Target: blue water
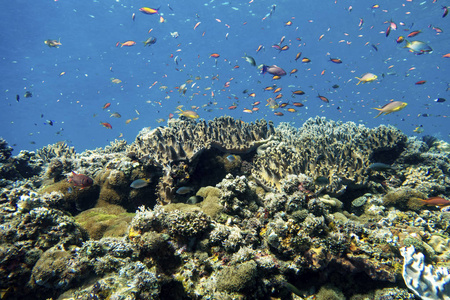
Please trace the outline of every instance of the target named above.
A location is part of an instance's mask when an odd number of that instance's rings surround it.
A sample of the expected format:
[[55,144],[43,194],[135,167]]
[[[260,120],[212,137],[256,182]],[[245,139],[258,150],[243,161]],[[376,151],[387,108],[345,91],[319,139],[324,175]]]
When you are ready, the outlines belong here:
[[[444,2],[421,1],[378,1],[379,8],[371,8],[376,2],[360,1],[301,1],[137,1],[31,1],[17,0],[3,2],[0,17],[2,32],[0,47],[0,66],[1,102],[0,134],[14,147],[16,153],[21,149],[32,150],[64,139],[78,151],[104,146],[120,136],[129,142],[133,141],[141,128],[165,125],[157,119],[167,119],[181,104],[185,110],[195,106],[201,118],[208,120],[221,115],[229,115],[247,121],[264,118],[278,122],[285,121],[300,127],[308,117],[323,116],[336,120],[352,121],[372,127],[382,124],[394,125],[409,135],[430,134],[449,141],[449,58],[441,57],[450,51],[448,33],[450,17],[442,18]],[[293,113],[279,107],[275,112],[283,112],[284,116],[276,116],[265,100],[276,95],[262,89],[273,84],[283,88],[281,102],[300,102],[305,105]],[[420,34],[408,40],[424,41],[434,49],[431,54],[415,55],[396,43],[397,36],[409,34],[413,30],[422,30]],[[273,80],[270,74],[263,75],[242,58],[246,54],[254,57],[257,64],[278,65],[289,73],[279,80]],[[402,111],[374,119],[377,112],[372,107],[381,107],[392,99],[409,103]],[[367,72],[375,73],[379,78],[375,82],[357,85],[355,77]],[[278,43],[284,35],[290,50],[280,52],[271,46]],[[145,15],[138,10],[144,6],[160,9],[158,15]],[[399,28],[386,37],[385,32],[391,18]],[[43,42],[48,39],[61,40],[60,48],[50,48]],[[252,109],[254,101],[260,101],[259,111],[249,114],[243,112],[244,108]],[[157,37],[157,42],[148,48],[141,43],[151,36]],[[116,47],[116,42],[136,41],[136,45],[129,47]],[[190,79],[185,96],[175,89]],[[298,52],[310,59],[310,64],[294,60]],[[305,95],[292,98],[291,90],[305,90]],[[342,59],[342,65],[329,62],[329,57]],[[317,98],[318,93],[331,100],[328,104]],[[108,130],[99,123],[108,122],[114,127]],[[439,34],[428,25],[441,28],[445,31]],[[433,101],[439,96],[448,100],[442,103]],[[109,117],[114,112],[121,113],[121,118]],[[33,93],[31,98],[24,98],[25,91]],[[425,85],[415,85],[419,80],[426,80]],[[108,109],[101,109],[105,103],[112,103]],[[209,56],[213,53],[221,54],[217,59]],[[293,68],[299,69],[297,73],[288,75]],[[171,36],[172,32],[178,32],[178,39]],[[234,104],[238,105],[235,110],[227,109]],[[422,133],[413,132],[420,125]],[[256,52],[259,44],[265,48]],[[112,83],[115,77],[121,83]],[[253,91],[257,97],[248,97]],[[160,15],[166,22],[160,23]]]

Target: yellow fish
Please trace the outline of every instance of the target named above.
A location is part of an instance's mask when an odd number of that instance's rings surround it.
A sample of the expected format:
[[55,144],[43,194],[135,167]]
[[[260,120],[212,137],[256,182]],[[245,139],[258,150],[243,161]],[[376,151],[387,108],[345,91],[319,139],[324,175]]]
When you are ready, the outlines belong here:
[[375,81],[377,79],[377,75],[376,75],[372,73],[366,73],[362,75],[361,78],[357,77],[356,78],[360,81],[356,84],[358,85],[362,82],[363,83]]
[[376,116],[374,117],[376,118],[383,114],[385,115],[402,110],[403,108],[407,106],[407,103],[399,101],[394,101],[386,104],[381,108],[372,108],[379,111],[379,114]]
[[194,111],[190,110],[186,110],[184,111],[179,108],[180,111],[179,116],[183,116],[190,119],[198,119],[199,117],[199,115]]

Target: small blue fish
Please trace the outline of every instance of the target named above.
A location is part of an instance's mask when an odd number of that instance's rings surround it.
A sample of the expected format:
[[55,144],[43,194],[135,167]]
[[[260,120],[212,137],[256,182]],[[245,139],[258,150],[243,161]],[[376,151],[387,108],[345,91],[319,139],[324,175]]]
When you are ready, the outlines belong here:
[[314,183],[319,186],[325,186],[329,184],[330,182],[328,178],[324,176],[320,176],[315,179]]
[[136,179],[138,180],[134,180],[130,185],[130,187],[134,189],[138,189],[142,188],[146,186],[150,183],[150,180],[148,179]]
[[193,187],[192,187],[185,186],[178,188],[176,191],[177,194],[182,195],[189,193],[195,190],[194,189]]
[[386,164],[377,162],[369,165],[369,167],[371,170],[378,171],[385,171],[392,168],[391,165]]
[[233,163],[232,162],[236,161],[236,159],[237,159],[235,155],[231,155],[231,154],[226,157],[226,158],[229,162]]

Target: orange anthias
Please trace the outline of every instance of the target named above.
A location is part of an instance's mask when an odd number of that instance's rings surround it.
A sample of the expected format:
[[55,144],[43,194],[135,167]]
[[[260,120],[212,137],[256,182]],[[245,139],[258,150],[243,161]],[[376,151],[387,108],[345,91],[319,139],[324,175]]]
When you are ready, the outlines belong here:
[[433,197],[423,200],[421,199],[422,204],[426,206],[434,206],[445,207],[450,205],[450,201],[440,197]]
[[111,129],[112,129],[112,125],[110,123],[104,122],[100,122],[100,124],[106,128]]

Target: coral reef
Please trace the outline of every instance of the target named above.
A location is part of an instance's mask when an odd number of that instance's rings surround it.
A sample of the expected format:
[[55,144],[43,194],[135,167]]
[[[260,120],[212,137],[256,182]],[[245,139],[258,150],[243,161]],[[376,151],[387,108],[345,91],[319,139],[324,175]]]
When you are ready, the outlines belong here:
[[[450,265],[450,215],[448,207],[438,208],[422,205],[421,199],[436,196],[448,198],[450,194],[450,160],[443,142],[432,139],[408,138],[393,127],[380,126],[373,129],[351,123],[334,122],[323,118],[309,119],[299,130],[283,123],[276,128],[269,122],[245,123],[226,116],[210,121],[170,120],[168,126],[142,130],[132,144],[117,140],[105,147],[78,153],[63,143],[47,146],[34,152],[24,151],[13,157],[5,141],[0,140],[0,153],[4,149],[0,164],[0,298],[5,299],[293,299],[414,299],[404,284],[422,298],[438,299],[448,292],[446,268]],[[66,176],[73,171],[93,178],[93,185],[83,188],[68,181]],[[385,168],[373,168],[373,163],[388,164]],[[429,280],[436,280],[434,287],[427,286]],[[135,180],[146,183],[136,187]]]
[[307,120],[301,128],[296,129],[284,122],[277,127],[277,132],[280,142],[269,144],[256,158],[252,172],[257,179],[268,188],[280,189],[279,180],[290,174],[304,173],[311,177],[325,176],[329,178],[330,182],[327,186],[327,192],[338,194],[343,193],[348,185],[358,187],[367,185],[369,176],[369,164],[374,161],[378,162],[391,163],[395,161],[404,149],[407,138],[403,133],[391,126],[380,126],[374,129],[369,129],[351,122],[344,123],[331,121],[324,118],[316,118]]
[[274,133],[273,125],[263,120],[252,123],[243,123],[230,117],[220,117],[208,122],[203,121],[197,122],[182,120],[171,120],[167,127],[142,130],[138,135],[135,142],[131,145],[128,151],[133,153],[137,158],[149,165],[153,164],[163,169],[165,174],[160,180],[158,187],[159,204],[169,203],[174,200],[176,189],[188,181],[195,169],[200,155],[205,151],[212,148],[225,153],[248,153],[255,149],[262,144],[266,143],[268,138]]
[[11,155],[11,154],[13,150],[4,139],[0,137],[0,162],[4,162],[5,161],[12,156]]
[[74,147],[72,147],[68,146],[63,140],[63,142],[59,142],[54,144],[48,145],[41,148],[36,151],[36,156],[46,162],[50,162],[51,159],[64,157],[69,158],[75,156],[75,152]]

